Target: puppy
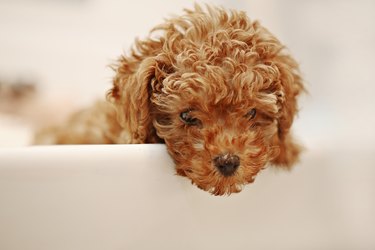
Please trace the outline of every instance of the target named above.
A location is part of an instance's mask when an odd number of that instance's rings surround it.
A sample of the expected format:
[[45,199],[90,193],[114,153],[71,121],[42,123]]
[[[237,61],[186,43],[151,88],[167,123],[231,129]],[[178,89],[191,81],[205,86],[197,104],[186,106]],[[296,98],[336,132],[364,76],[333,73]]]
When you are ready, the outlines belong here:
[[257,22],[252,22],[244,12],[230,11],[215,7],[208,6],[204,9],[197,5],[193,10],[186,10],[184,15],[169,19],[152,30],[148,38],[136,41],[130,54],[122,56],[113,67],[115,74],[113,81],[113,88],[107,93],[107,102],[99,102],[90,109],[75,114],[66,124],[41,131],[36,138],[36,143],[113,143],[117,144],[136,143],[165,143],[169,152],[175,163],[177,174],[188,177],[198,187],[215,195],[221,195],[240,192],[244,184],[252,183],[257,174],[269,164],[289,169],[298,159],[300,148],[292,139],[290,129],[297,111],[297,97],[304,89],[297,63],[287,52],[279,40]]

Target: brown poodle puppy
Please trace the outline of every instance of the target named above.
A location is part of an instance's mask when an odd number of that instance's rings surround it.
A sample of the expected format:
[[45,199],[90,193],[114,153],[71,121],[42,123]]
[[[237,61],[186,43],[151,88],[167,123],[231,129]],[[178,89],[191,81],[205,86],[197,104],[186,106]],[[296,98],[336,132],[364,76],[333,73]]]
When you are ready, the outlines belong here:
[[165,143],[170,154],[174,160],[178,174],[187,177],[200,188],[217,195],[229,194],[240,191],[243,185],[254,181],[255,177],[268,163],[286,168],[292,166],[298,159],[300,148],[293,141],[290,131],[297,108],[296,98],[304,89],[296,62],[285,50],[283,45],[266,29],[257,22],[251,22],[244,12],[231,11],[209,6],[205,10],[196,5],[194,10],[186,10],[184,15],[167,20],[161,25],[154,28],[148,38],[136,41],[130,55],[122,56],[113,68],[116,72],[113,82],[113,87],[107,95],[108,102],[102,102],[91,108],[75,115],[63,126],[42,131],[37,137],[37,143]]

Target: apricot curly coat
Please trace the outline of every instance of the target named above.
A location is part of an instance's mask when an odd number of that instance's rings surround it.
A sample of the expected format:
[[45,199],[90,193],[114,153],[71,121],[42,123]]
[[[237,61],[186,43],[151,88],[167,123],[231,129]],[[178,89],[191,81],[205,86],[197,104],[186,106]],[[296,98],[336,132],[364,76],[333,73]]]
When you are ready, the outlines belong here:
[[[90,109],[76,114],[63,126],[47,129],[38,134],[36,142],[62,143],[165,143],[170,154],[174,160],[178,174],[189,178],[200,188],[217,195],[239,192],[244,184],[253,182],[258,172],[269,164],[289,168],[297,161],[300,150],[291,137],[290,130],[297,108],[296,97],[304,90],[296,61],[286,52],[283,45],[267,30],[257,22],[251,22],[244,12],[231,11],[209,6],[204,9],[197,5],[194,10],[186,10],[184,15],[167,20],[152,30],[148,38],[136,41],[130,55],[122,56],[114,67],[116,74],[113,81],[113,87],[108,93],[107,98],[108,102],[100,102]],[[228,174],[220,170],[221,165],[229,164],[232,169]]]

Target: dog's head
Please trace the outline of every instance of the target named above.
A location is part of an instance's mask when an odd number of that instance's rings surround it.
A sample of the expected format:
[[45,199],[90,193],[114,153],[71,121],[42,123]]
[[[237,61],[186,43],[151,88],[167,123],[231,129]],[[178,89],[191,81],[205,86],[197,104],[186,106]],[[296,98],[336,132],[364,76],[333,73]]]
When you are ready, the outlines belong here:
[[227,13],[221,9],[208,8],[208,13],[197,7],[195,11],[187,11],[186,15],[168,21],[154,30],[162,33],[161,37],[137,42],[131,56],[121,58],[118,66],[113,88],[110,95],[118,109],[120,122],[127,132],[125,141],[130,143],[165,142],[170,153],[176,164],[177,173],[188,177],[199,187],[217,195],[228,194],[240,191],[243,184],[252,183],[257,173],[280,154],[280,146],[292,123],[296,109],[296,96],[303,89],[296,62],[285,53],[280,42],[257,22],[251,22],[242,11]]

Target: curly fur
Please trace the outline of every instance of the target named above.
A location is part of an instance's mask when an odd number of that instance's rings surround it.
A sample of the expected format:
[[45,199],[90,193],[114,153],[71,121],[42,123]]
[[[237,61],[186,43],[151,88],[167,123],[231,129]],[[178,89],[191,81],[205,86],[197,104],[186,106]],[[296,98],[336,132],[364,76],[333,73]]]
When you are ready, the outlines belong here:
[[[165,143],[176,165],[177,173],[190,179],[200,188],[217,195],[239,192],[244,184],[253,182],[256,175],[269,163],[274,165],[288,168],[296,162],[301,148],[294,143],[290,133],[290,128],[297,111],[296,97],[304,90],[297,64],[277,38],[257,22],[251,22],[244,12],[229,11],[219,8],[207,6],[206,11],[196,4],[195,10],[186,10],[184,15],[169,19],[153,29],[148,38],[136,41],[130,55],[122,56],[113,67],[116,73],[113,82],[113,87],[107,94],[108,103],[100,103],[84,114],[77,115],[63,126],[40,132],[36,141],[43,142],[47,138],[54,143]],[[236,154],[240,160],[240,166],[232,176],[222,176],[213,163],[213,159],[220,154]],[[192,111],[188,114],[201,122],[193,127],[181,121],[180,114],[187,110]],[[258,111],[254,119],[248,119],[247,113],[254,108]]]

